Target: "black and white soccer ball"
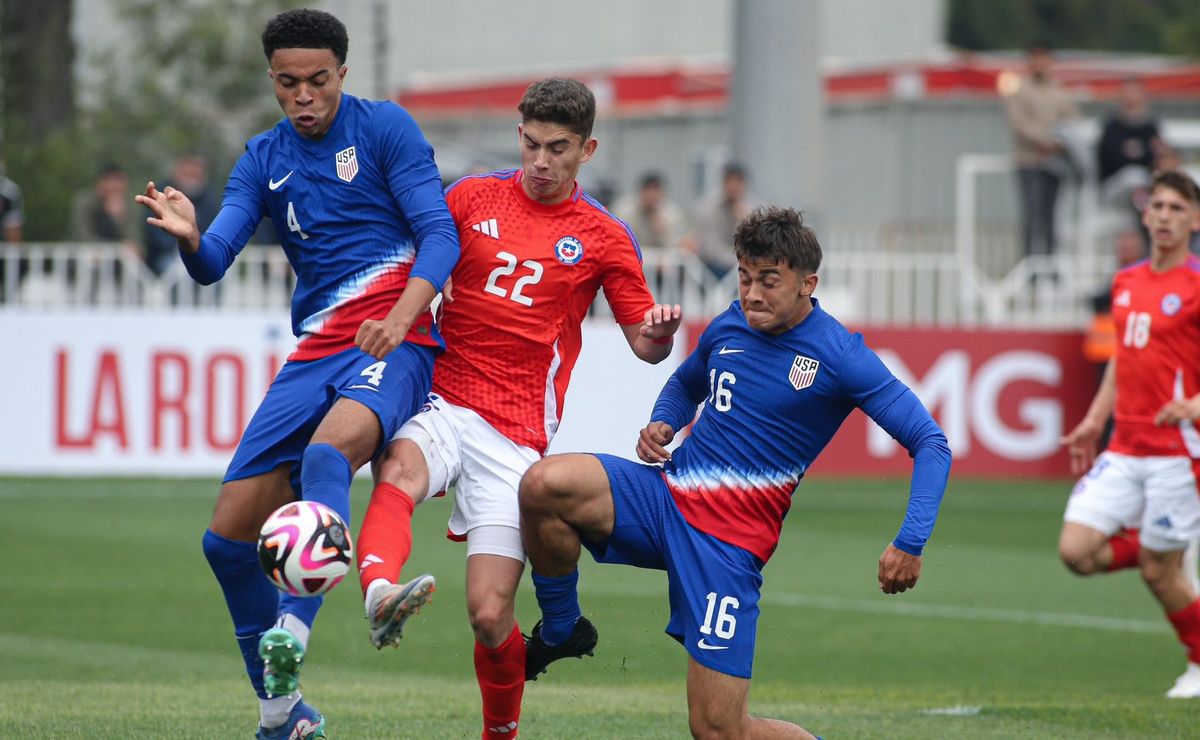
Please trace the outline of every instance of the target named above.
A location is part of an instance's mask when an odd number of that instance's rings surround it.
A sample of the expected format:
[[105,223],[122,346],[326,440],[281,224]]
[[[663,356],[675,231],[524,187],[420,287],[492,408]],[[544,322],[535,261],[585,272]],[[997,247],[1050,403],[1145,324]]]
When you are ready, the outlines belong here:
[[353,546],[349,530],[340,516],[327,506],[313,501],[298,501],[284,505],[270,515],[261,529],[257,549],[260,564],[267,576],[279,589],[294,596],[309,597],[321,595],[337,585],[346,575],[352,562]]

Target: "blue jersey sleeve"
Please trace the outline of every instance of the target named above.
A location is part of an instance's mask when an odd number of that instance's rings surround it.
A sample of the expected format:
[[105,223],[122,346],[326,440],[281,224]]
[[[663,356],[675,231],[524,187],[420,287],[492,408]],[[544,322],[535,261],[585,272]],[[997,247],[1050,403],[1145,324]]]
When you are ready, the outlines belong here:
[[659,394],[651,414],[651,421],[661,421],[667,423],[676,432],[683,428],[695,418],[697,406],[707,398],[708,390],[706,367],[708,354],[711,348],[711,342],[707,339],[710,332],[706,330],[694,352],[688,356],[670,377]]
[[417,245],[417,255],[409,276],[425,279],[440,291],[458,259],[460,250],[457,229],[446,205],[440,175],[435,163],[433,150],[409,113],[397,105],[385,103],[376,110],[372,128],[378,148],[378,152],[392,196],[411,226]]
[[920,555],[933,530],[948,479],[952,457],[945,435],[928,411],[912,391],[892,375],[876,354],[862,344],[861,336],[856,336],[843,367],[855,368],[847,380],[856,403],[869,417],[907,449],[914,462],[906,514],[893,545],[899,549],[913,555]]
[[194,254],[181,253],[181,259],[191,277],[197,282],[207,285],[219,280],[252,236],[264,214],[264,205],[260,189],[255,183],[262,181],[255,174],[258,169],[250,152],[246,151],[239,159],[230,176],[223,195],[221,208],[211,224],[201,238],[200,249]]

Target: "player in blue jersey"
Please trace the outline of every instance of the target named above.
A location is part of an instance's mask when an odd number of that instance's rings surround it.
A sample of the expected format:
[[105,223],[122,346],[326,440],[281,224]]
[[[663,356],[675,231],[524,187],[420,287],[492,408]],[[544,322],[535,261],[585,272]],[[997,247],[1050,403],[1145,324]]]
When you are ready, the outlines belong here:
[[298,278],[292,302],[293,329],[299,340],[244,433],[226,474],[202,547],[226,598],[246,667],[261,704],[259,737],[325,737],[324,719],[298,692],[298,671],[321,598],[281,597],[258,567],[255,542],[262,523],[273,510],[299,496],[327,504],[348,521],[350,479],[422,404],[429,389],[434,356],[442,347],[428,308],[460,254],[456,227],[447,209],[431,148],[410,115],[394,103],[365,101],[342,92],[348,43],[345,27],[332,14],[296,9],[274,16],[261,36],[277,101],[286,116],[272,129],[251,139],[229,178],[218,215],[203,236],[198,232],[193,206],[180,191],[150,184],[137,200],[153,212],[147,222],[176,237],[183,262],[194,279],[205,284],[219,280],[264,217],[270,218]]
[[[637,444],[638,463],[607,455],[559,454],[534,464],[520,482],[522,533],[543,618],[527,643],[526,678],[533,679],[554,660],[590,654],[597,643],[597,630],[581,614],[576,588],[581,545],[599,561],[667,571],[671,614],[666,631],[689,651],[688,686],[689,724],[695,737],[814,737],[795,724],[749,716],[747,707],[762,568],[775,550],[795,487],[851,410],[859,408],[907,448],[915,459],[906,516],[896,537],[879,558],[878,583],[886,594],[914,588],[920,574],[922,551],[933,529],[949,472],[951,456],[944,434],[912,391],[889,372],[875,353],[824,310],[813,296],[822,253],[814,233],[793,209],[759,208],[737,227],[734,244],[739,263],[740,299],[708,325],[697,347],[666,383]],[[703,405],[690,434],[673,454],[666,448]]]

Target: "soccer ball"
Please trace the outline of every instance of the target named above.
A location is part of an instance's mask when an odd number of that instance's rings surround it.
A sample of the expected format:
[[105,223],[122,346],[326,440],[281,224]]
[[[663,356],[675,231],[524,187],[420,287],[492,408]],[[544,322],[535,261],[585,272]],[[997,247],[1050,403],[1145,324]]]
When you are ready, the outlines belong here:
[[340,516],[327,506],[313,501],[298,501],[284,505],[270,515],[261,529],[257,549],[260,564],[267,576],[276,587],[293,596],[308,597],[321,595],[335,586],[345,577],[351,564],[353,547],[348,528]]

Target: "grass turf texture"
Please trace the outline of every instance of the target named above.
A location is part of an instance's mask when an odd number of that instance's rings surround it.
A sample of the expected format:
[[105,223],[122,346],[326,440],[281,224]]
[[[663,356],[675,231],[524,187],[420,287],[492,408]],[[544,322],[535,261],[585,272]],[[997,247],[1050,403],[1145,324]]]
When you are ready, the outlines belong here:
[[[885,597],[876,588],[876,560],[903,517],[906,480],[813,480],[803,483],[765,578],[751,712],[796,721],[827,738],[1154,738],[1194,736],[1196,703],[1162,698],[1186,660],[1173,634],[1134,573],[1082,579],[1068,575],[1056,559],[1055,542],[1069,483],[952,481],[917,590]],[[0,479],[0,562],[5,562],[0,614],[0,736],[19,738],[249,738],[258,716],[221,597],[199,547],[217,487],[212,481],[16,479]],[[434,603],[409,622],[400,649],[377,652],[370,646],[356,583],[349,580],[331,592],[314,630],[302,683],[307,698],[327,715],[331,738],[478,738],[479,704],[463,597],[464,548],[442,538],[449,503],[442,499],[417,508],[414,556],[405,574],[433,571],[440,581]],[[601,632],[596,658],[558,663],[525,691],[523,738],[676,738],[686,736],[685,651],[662,632],[667,618],[664,575],[592,563],[585,557],[581,575],[582,606]],[[527,631],[538,617],[527,577],[518,600],[518,618]],[[360,522],[368,491],[359,483],[354,492],[355,523]]]

